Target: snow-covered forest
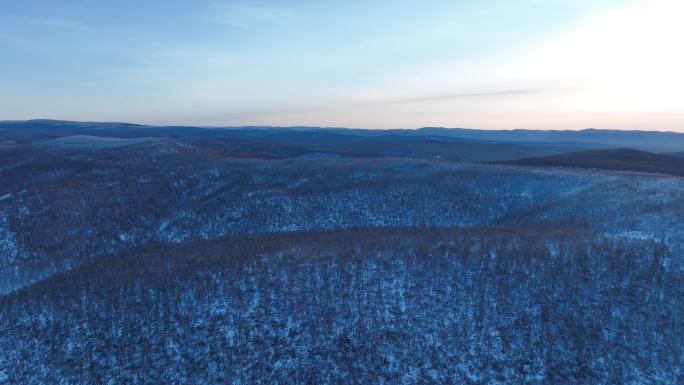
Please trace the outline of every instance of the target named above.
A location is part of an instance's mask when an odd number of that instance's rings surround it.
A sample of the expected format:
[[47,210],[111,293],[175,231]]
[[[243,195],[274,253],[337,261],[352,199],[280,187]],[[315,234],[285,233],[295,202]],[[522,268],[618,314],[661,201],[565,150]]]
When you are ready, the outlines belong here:
[[10,384],[74,383],[208,384],[225,383],[419,383],[554,384],[679,383],[682,378],[682,305],[684,281],[681,269],[666,248],[652,240],[616,240],[568,228],[522,230],[503,226],[468,229],[389,229],[238,237],[151,248],[119,259],[108,259],[55,276],[34,287],[3,299],[0,344],[4,353],[0,367]]
[[0,384],[562,384],[681,384],[684,380],[684,179],[671,175],[626,171],[489,164],[425,157],[332,156],[324,148],[266,142],[258,137],[249,145],[229,139],[173,137],[22,137],[4,132],[6,143],[0,145]]

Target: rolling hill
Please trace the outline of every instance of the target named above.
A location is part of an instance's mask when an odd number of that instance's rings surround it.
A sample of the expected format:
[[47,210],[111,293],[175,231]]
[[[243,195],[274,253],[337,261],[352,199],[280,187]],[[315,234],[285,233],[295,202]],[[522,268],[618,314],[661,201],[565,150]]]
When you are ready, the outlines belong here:
[[646,151],[663,152],[684,151],[684,133],[662,132],[601,130],[561,131],[544,131],[522,130],[498,131],[438,128],[374,130],[308,127],[205,127],[167,126],[151,126],[122,123],[79,122],[44,120],[0,122],[0,145],[45,143],[57,139],[68,137],[77,138],[61,140],[73,143],[87,137],[97,137],[117,139],[170,138],[186,141],[207,142],[217,147],[252,156],[283,158],[301,156],[309,154],[325,154],[349,157],[402,157],[473,162],[493,162],[547,156],[586,150],[628,147]]
[[362,384],[559,384],[682,383],[681,326],[684,273],[670,264],[672,255],[656,241],[598,236],[582,229],[549,226],[472,227],[468,228],[381,228],[338,231],[238,236],[179,244],[158,244],[115,258],[105,258],[52,277],[40,283],[0,299],[0,375],[6,384],[38,385],[55,383],[198,384],[244,383],[275,384],[345,383]]
[[576,152],[535,158],[521,159],[501,163],[540,167],[558,167],[581,168],[633,171],[651,173],[657,173],[684,176],[684,158],[665,154],[659,154],[624,148],[613,150],[596,150]]
[[[684,251],[684,179],[678,171],[683,158],[580,141],[586,134],[511,134],[513,139],[454,137],[461,130],[368,130],[263,127],[257,128],[155,127],[126,124],[35,121],[0,123],[0,384],[22,385],[63,383],[126,384],[314,383],[411,384],[679,384],[683,383]],[[620,141],[618,132],[606,134],[613,144]]]

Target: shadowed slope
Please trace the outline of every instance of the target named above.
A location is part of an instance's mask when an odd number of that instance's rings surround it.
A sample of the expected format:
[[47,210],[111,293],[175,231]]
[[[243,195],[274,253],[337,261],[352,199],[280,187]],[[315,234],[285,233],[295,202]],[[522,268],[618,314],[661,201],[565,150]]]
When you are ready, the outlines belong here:
[[684,158],[663,154],[659,154],[630,149],[619,149],[615,150],[596,150],[576,152],[558,155],[509,161],[501,163],[529,166],[586,168],[631,171],[668,174],[679,176],[684,176]]

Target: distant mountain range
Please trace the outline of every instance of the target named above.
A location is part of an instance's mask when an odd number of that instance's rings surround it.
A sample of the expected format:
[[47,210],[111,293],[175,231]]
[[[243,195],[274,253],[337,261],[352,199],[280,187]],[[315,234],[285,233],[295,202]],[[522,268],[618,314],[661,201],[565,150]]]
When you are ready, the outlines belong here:
[[684,147],[684,133],[672,132],[635,130],[631,131],[623,130],[592,129],[577,130],[524,130],[520,129],[514,130],[487,130],[465,129],[433,128],[424,128],[417,131],[431,134],[468,139],[520,142],[520,141],[531,142],[557,143],[562,142],[591,144],[615,148],[627,147],[656,152],[663,152],[667,149],[680,150]]
[[[391,157],[437,159],[472,162],[494,162],[547,156],[580,151],[600,149],[614,149],[627,147],[645,151],[667,153],[684,153],[684,134],[670,132],[602,130],[592,129],[577,131],[498,130],[494,131],[456,128],[437,128],[374,130],[338,128],[300,127],[217,127],[151,126],[121,123],[79,122],[48,120],[0,121],[0,145],[25,144],[42,145],[77,141],[83,144],[85,136],[96,138],[104,137],[121,139],[165,137],[194,142],[205,142],[224,151],[266,158],[283,158],[303,156],[326,157],[334,156],[353,157]],[[74,136],[79,139],[62,139],[56,142],[50,140]]]

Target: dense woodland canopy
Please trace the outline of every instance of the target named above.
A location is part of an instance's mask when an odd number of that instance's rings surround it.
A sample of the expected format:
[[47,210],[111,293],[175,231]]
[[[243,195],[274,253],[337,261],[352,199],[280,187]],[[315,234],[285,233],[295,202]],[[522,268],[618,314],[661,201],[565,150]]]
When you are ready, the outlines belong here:
[[[0,384],[447,384],[684,384],[684,178],[629,171],[662,166],[663,157],[618,151],[629,158],[609,158],[615,151],[594,152],[576,168],[485,164],[472,154],[483,149],[500,149],[493,158],[560,150],[571,144],[484,142],[469,137],[485,133],[431,129],[382,135],[373,132],[263,129],[220,130],[104,124],[0,122]],[[663,133],[643,142],[651,146],[675,145],[680,136]],[[607,140],[618,134],[587,131],[579,136]],[[644,134],[629,133],[622,142],[639,142]],[[549,159],[579,160],[575,155]],[[466,135],[467,142],[448,135]],[[591,148],[599,144],[572,144]]]
[[11,384],[78,383],[177,383],[200,384],[233,383],[341,383],[603,384],[630,383],[677,384],[684,379],[682,350],[684,281],[681,267],[663,246],[654,241],[609,239],[574,229],[527,229],[490,227],[466,229],[381,229],[340,232],[233,237],[178,246],[151,247],[123,258],[105,260],[57,275],[33,287],[4,298],[0,303],[3,357],[0,370]]

